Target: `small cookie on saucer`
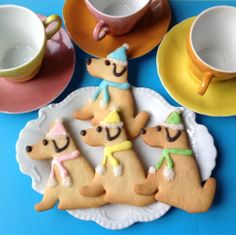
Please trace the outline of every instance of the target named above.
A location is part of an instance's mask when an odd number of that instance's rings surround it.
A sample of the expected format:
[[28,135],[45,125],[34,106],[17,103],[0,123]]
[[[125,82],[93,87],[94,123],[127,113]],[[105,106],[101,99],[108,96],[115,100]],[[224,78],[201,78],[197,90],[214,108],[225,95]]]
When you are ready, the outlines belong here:
[[198,166],[188,143],[187,133],[184,128],[180,113],[176,112],[172,112],[164,123],[155,127],[143,129],[141,131],[142,138],[145,143],[153,147],[163,148],[163,152],[161,157],[155,167],[150,167],[147,179],[142,183],[135,186],[135,191],[141,195],[151,195],[156,192],[155,197],[156,200],[184,210],[193,213],[207,211],[212,204],[215,194],[216,182],[214,178],[209,178],[202,187]]
[[155,201],[153,195],[146,196],[135,194],[134,187],[137,183],[145,180],[145,172],[139,159],[133,148],[132,142],[128,140],[123,124],[117,111],[113,111],[97,126],[80,132],[82,140],[87,144],[93,146],[104,146],[104,155],[101,164],[96,167],[96,173],[92,182],[86,186],[82,187],[80,191],[82,195],[92,197],[98,196],[106,192],[104,200],[109,203],[128,204],[138,206],[145,206]]
[[96,91],[91,98],[87,104],[82,108],[74,113],[74,117],[81,120],[91,120],[92,125],[98,125],[109,113],[111,111],[115,109],[120,111],[120,114],[124,122],[127,133],[130,138],[134,138],[139,134],[139,130],[144,127],[147,121],[149,116],[147,112],[141,112],[136,115],[134,106],[135,106],[130,84],[128,82],[128,65],[126,51],[128,47],[125,43],[123,46],[117,49],[105,58],[95,59],[89,59],[87,63],[87,69],[89,73],[93,76],[98,77],[103,79]]
[[104,204],[104,194],[94,198],[90,198],[82,196],[79,191],[82,186],[90,183],[94,176],[94,171],[87,161],[82,155],[76,146],[72,138],[66,130],[61,120],[56,120],[44,139],[40,140],[37,144],[27,146],[26,151],[28,156],[36,160],[52,159],[51,164],[51,170],[48,182],[44,190],[42,201],[35,206],[36,211],[41,211],[51,209],[56,204],[57,200],[59,201],[58,208],[63,210],[96,207],[98,207]]

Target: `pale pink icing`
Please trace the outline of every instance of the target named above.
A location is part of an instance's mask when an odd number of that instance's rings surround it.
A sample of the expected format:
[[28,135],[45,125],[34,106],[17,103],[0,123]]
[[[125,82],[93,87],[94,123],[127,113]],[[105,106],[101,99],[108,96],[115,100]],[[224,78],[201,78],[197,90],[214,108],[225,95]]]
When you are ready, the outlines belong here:
[[67,134],[67,133],[64,126],[61,121],[57,120],[56,121],[54,125],[51,129],[47,134],[48,139],[49,138],[53,138],[61,136],[66,136]]
[[51,167],[50,178],[55,178],[54,171],[54,165],[56,165],[58,167],[61,177],[64,178],[68,175],[68,172],[66,168],[64,167],[63,162],[69,160],[75,159],[75,158],[79,157],[80,153],[78,150],[76,150],[72,152],[67,154],[62,155],[53,159],[51,163]]

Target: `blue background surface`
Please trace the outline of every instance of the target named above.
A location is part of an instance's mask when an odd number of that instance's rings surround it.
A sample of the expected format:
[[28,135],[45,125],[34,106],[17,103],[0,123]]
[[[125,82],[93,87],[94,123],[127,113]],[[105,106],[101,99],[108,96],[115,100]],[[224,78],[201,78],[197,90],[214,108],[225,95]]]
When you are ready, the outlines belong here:
[[[37,117],[37,112],[31,112],[31,113],[18,115],[0,114],[0,234],[36,234],[97,234],[149,234],[149,233],[166,235],[171,234],[236,234],[236,169],[236,156],[235,152],[236,140],[236,117],[220,118],[215,118],[197,115],[197,121],[207,126],[214,137],[216,146],[218,151],[217,166],[212,174],[217,180],[217,191],[215,200],[213,205],[209,212],[200,214],[189,214],[177,209],[172,208],[165,216],[158,220],[146,223],[138,223],[126,229],[118,231],[113,231],[107,230],[92,222],[81,221],[74,218],[65,212],[55,209],[42,213],[35,212],[33,208],[35,203],[41,200],[41,195],[32,190],[30,177],[21,174],[17,163],[15,159],[15,143],[18,137],[20,130],[25,126],[26,122]],[[157,76],[155,60],[156,48],[152,52],[141,58],[133,60],[129,63],[129,78],[132,85],[139,86],[143,86],[151,88],[160,93],[167,101],[173,105],[178,105],[168,94],[162,86]],[[236,6],[236,1],[170,1],[173,15],[172,20],[172,26],[186,18],[198,14],[204,9],[214,5],[220,5],[224,4]],[[77,60],[76,71],[70,84],[59,98],[53,102],[60,102],[71,92],[77,88],[89,85],[98,85],[99,81],[89,76],[85,68],[84,61],[89,56],[76,47]],[[16,4],[25,6],[40,14],[47,15],[54,13],[61,15],[64,2],[60,0],[0,0],[0,4]],[[0,93],[0,99],[4,99]]]

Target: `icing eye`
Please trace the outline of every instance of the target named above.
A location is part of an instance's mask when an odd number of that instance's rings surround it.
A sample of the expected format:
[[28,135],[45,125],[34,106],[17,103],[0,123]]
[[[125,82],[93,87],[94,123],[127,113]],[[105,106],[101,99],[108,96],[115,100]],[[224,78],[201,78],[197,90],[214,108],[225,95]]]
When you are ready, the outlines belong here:
[[30,146],[26,146],[26,152],[28,152],[28,153],[32,151],[32,147]]
[[81,130],[80,133],[81,136],[85,136],[87,134],[86,130]]
[[48,145],[48,140],[44,139],[43,139],[42,143],[44,144],[42,145],[46,145],[44,146]]
[[110,61],[109,60],[105,60],[105,65],[109,66],[110,65]]
[[142,135],[145,135],[146,133],[146,129],[142,128],[140,131],[141,136]]
[[102,131],[102,127],[101,126],[97,126],[96,130],[97,132],[101,132]]
[[159,126],[157,126],[156,129],[159,133],[161,131],[161,127]]

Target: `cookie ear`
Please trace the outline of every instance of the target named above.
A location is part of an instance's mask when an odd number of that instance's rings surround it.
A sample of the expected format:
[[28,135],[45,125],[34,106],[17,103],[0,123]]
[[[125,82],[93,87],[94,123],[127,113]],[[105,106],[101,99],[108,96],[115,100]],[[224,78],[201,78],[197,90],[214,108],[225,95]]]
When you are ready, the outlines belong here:
[[106,137],[107,140],[110,141],[114,140],[119,137],[119,136],[121,132],[121,128],[120,127],[116,127],[117,130],[116,135],[115,133],[112,137],[110,134],[110,129],[107,127],[105,127]]
[[[113,75],[116,77],[121,77],[127,70],[127,66],[125,65],[118,64],[120,65],[118,65],[115,63],[112,64],[113,68]],[[119,66],[119,70],[118,72],[118,68]]]
[[177,130],[173,129],[172,130],[176,132],[174,136],[171,136],[169,130],[169,128],[165,127],[166,139],[168,142],[173,142],[177,140],[180,136],[182,132],[181,130]]

